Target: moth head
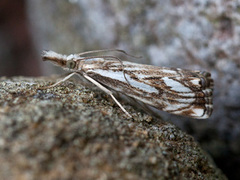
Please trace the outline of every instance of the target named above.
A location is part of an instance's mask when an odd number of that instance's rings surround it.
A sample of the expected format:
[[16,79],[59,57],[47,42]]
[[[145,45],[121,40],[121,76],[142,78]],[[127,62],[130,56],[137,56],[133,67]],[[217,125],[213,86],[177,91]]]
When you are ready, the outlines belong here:
[[51,51],[43,51],[42,55],[43,61],[49,61],[58,66],[63,67],[61,68],[66,68],[70,70],[75,69],[76,67],[76,62],[75,60],[77,59],[76,55],[72,54],[68,56],[56,53],[57,52]]
[[75,62],[76,58],[76,55],[72,54],[68,56],[67,55],[66,64],[66,68],[73,69],[76,67],[76,60]]
[[76,66],[76,61],[72,60],[68,60],[66,63],[66,67],[70,69],[74,69]]

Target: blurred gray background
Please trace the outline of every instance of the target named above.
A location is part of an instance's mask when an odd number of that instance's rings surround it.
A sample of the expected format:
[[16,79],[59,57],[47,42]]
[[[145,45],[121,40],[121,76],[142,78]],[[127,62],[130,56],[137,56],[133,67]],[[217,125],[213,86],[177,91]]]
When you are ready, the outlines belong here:
[[40,0],[20,0],[13,3],[6,0],[2,0],[0,4],[0,59],[1,63],[0,70],[0,76],[14,76],[19,75],[30,76],[49,75],[58,72],[50,63],[42,63],[40,55],[43,49],[50,49],[64,54],[77,53],[90,50],[115,48],[122,49],[133,55],[142,55],[143,59],[126,59],[131,61],[162,66],[204,70],[211,72],[215,81],[214,102],[214,111],[212,117],[206,120],[197,120],[178,117],[171,115],[163,117],[167,120],[173,122],[186,132],[193,135],[203,148],[211,154],[217,164],[230,179],[239,179],[240,165],[240,63],[240,1],[212,0],[184,0],[172,0],[168,1],[162,0],[124,0],[120,1],[100,0]]

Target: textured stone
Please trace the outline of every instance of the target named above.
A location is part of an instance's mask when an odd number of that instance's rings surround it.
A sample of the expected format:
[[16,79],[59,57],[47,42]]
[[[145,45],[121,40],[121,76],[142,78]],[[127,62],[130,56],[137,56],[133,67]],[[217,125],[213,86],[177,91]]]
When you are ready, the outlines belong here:
[[[236,151],[240,146],[240,141],[235,141],[240,135],[240,98],[238,90],[240,89],[240,9],[240,1],[210,0],[179,1],[175,0],[168,1],[162,0],[139,1],[135,0],[128,1],[84,0],[65,1],[61,0],[54,2],[45,0],[41,1],[35,1],[29,0],[29,15],[34,25],[33,27],[39,49],[51,49],[63,53],[70,53],[96,49],[111,48],[120,48],[137,55],[141,55],[145,58],[139,59],[130,59],[130,61],[134,61],[163,66],[205,70],[211,72],[215,81],[214,102],[214,112],[210,119],[201,121],[171,116],[166,117],[186,131],[192,134],[211,154],[222,169],[230,176],[234,179],[238,177],[240,164],[239,159],[240,155],[240,151]],[[221,146],[216,145],[221,141]]]
[[14,77],[12,78],[0,78],[0,169],[1,179],[22,179],[26,180],[37,179],[154,179],[227,179],[214,164],[210,157],[200,147],[194,140],[194,139],[171,124],[138,112],[129,106],[125,106],[130,113],[134,116],[134,119],[127,119],[118,106],[111,102],[110,98],[105,96],[104,93],[97,89],[93,91],[81,85],[75,81],[69,81],[64,83],[60,86],[44,90],[38,90],[38,87],[48,85],[54,81],[49,78],[36,78]]

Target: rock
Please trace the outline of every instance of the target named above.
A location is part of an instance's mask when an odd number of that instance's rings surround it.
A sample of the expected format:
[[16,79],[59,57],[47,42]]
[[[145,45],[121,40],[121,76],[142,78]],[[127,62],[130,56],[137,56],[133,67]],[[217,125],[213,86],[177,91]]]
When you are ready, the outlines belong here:
[[[205,70],[211,72],[215,81],[214,100],[214,110],[211,118],[203,121],[182,118],[179,122],[179,117],[169,116],[167,118],[186,131],[191,134],[201,143],[203,148],[209,151],[219,165],[231,178],[235,179],[239,177],[238,173],[240,170],[240,143],[239,139],[240,135],[240,98],[239,94],[240,84],[240,28],[239,1],[211,0],[178,1],[174,0],[168,1],[163,0],[155,1],[139,1],[135,0],[125,1],[82,0],[60,1],[53,2],[44,0],[40,1],[28,0],[28,5],[29,16],[33,25],[33,32],[39,52],[43,49],[49,49],[54,50],[60,53],[76,53],[95,49],[114,48],[118,48],[123,49],[132,54],[145,57],[141,59],[127,59],[130,61],[142,62],[159,66],[176,67],[197,70],[195,69]],[[221,144],[220,150],[217,144]]]
[[180,130],[176,126],[137,111],[129,105],[123,106],[133,115],[134,119],[127,119],[125,115],[117,105],[99,89],[94,87],[88,88],[82,85],[77,81],[68,81],[56,87],[44,90],[39,90],[38,87],[45,87],[53,82],[57,79],[46,77],[36,78],[16,77],[10,78],[2,77],[0,80],[0,169],[1,179],[227,179],[215,165],[207,153],[202,150],[198,143],[195,142],[193,138]]

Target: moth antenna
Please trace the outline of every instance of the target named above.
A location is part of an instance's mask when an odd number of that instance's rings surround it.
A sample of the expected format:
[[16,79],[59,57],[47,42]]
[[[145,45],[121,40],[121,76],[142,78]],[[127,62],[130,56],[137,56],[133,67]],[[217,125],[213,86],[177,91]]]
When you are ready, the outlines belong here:
[[101,50],[97,50],[89,51],[77,54],[79,55],[79,56],[93,53],[108,52],[115,52],[113,51],[118,52],[125,54],[127,56],[138,59],[143,57],[141,56],[135,56],[127,53],[126,51],[118,49],[105,49]]

